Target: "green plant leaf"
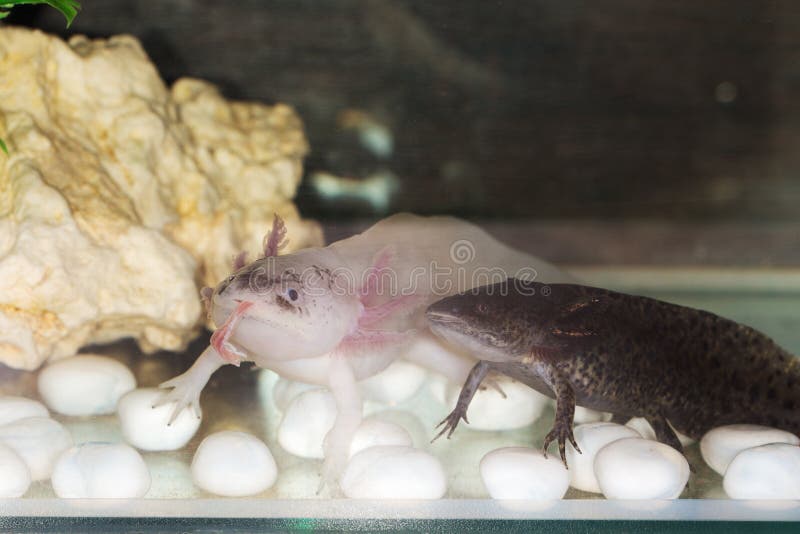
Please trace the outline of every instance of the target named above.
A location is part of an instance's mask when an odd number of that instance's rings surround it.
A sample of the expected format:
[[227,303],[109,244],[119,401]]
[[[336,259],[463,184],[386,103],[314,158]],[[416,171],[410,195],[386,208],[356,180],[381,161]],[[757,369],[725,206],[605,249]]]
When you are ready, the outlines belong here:
[[4,18],[9,14],[9,10],[16,5],[27,4],[47,4],[61,12],[66,19],[68,28],[81,8],[80,3],[76,0],[0,0],[0,19]]
[[4,141],[0,137],[0,149],[7,155],[9,155],[9,153],[6,145]]

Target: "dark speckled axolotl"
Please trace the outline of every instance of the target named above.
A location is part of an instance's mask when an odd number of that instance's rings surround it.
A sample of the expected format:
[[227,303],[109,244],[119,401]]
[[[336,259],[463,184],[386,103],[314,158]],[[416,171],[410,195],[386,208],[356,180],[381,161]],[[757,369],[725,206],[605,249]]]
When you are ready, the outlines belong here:
[[428,307],[426,316],[433,331],[447,341],[469,350],[482,361],[475,365],[461,391],[456,407],[441,424],[449,437],[466,414],[469,403],[488,372],[496,370],[556,399],[555,426],[545,438],[544,449],[556,439],[565,464],[565,444],[568,439],[577,449],[572,430],[575,404],[611,413],[618,423],[632,417],[645,417],[652,425],[658,440],[682,451],[675,430],[696,439],[715,426],[739,423],[761,424],[800,433],[800,360],[754,329],[705,311],[603,289],[572,284],[547,284],[512,279],[445,298]]

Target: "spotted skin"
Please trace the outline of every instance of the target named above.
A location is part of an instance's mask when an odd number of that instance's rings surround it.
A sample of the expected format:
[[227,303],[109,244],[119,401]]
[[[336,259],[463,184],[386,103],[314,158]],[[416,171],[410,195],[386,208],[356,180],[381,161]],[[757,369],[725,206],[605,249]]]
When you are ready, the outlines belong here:
[[[557,400],[556,423],[548,439],[557,440],[563,457],[564,442],[571,441],[574,404],[613,413],[617,422],[630,417],[644,417],[651,423],[659,440],[681,450],[680,442],[670,427],[696,440],[715,426],[738,423],[761,424],[800,434],[800,360],[754,329],[705,311],[681,306],[649,298],[573,284],[544,284],[511,280],[446,298],[431,305],[425,313],[434,333],[473,352],[490,369],[508,375]],[[451,415],[442,423],[451,434],[460,417]],[[474,392],[464,391],[478,385],[467,383],[461,397],[469,400]],[[466,412],[469,401],[458,403],[454,412]]]

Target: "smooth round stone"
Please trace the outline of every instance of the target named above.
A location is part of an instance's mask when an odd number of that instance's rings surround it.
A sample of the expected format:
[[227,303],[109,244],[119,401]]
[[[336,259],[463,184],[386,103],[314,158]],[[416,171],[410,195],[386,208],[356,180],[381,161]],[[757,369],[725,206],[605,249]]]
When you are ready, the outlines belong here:
[[795,500],[800,499],[800,447],[783,443],[772,443],[744,450],[737,454],[728,466],[724,477],[723,486],[728,496],[735,499],[769,500],[776,499]]
[[55,494],[61,498],[140,498],[146,495],[151,483],[150,473],[143,459],[138,452],[127,444],[119,443],[85,443],[69,449],[60,456],[54,468],[51,479]]
[[141,450],[150,451],[165,451],[179,449],[186,445],[199,428],[202,419],[195,415],[191,405],[183,409],[172,424],[168,424],[174,409],[174,402],[153,408],[154,404],[163,394],[163,390],[152,388],[145,388],[131,391],[122,397],[118,404],[117,411],[123,436],[127,442]]
[[[469,423],[465,428],[488,431],[505,430],[520,428],[530,425],[541,416],[544,409],[548,404],[549,399],[527,386],[519,382],[510,380],[502,380],[497,383],[506,395],[505,399],[495,388],[489,387],[477,391],[470,404],[467,411],[467,416]],[[453,386],[450,391],[449,400],[449,406],[455,407],[461,387]]]
[[30,417],[49,417],[49,413],[46,407],[42,403],[28,398],[13,396],[0,396],[0,426],[22,419]]
[[576,405],[574,415],[573,423],[577,425],[596,422],[605,421],[610,418],[610,414],[592,409],[579,406]]
[[361,499],[438,499],[445,495],[447,484],[445,473],[438,459],[426,452],[409,447],[397,446],[378,446],[363,450],[351,458],[341,480],[341,487],[347,497]]
[[267,445],[253,435],[237,431],[222,431],[207,436],[200,444],[194,456],[191,467],[192,479],[197,486],[213,494],[231,497],[240,497],[258,494],[268,489],[274,484],[277,477],[277,465]]
[[704,435],[700,442],[700,448],[703,459],[717,473],[724,475],[728,466],[735,456],[743,450],[771,443],[785,443],[793,445],[800,445],[800,439],[792,433],[786,431],[758,425],[737,424],[718,427],[711,430]]
[[273,401],[277,409],[284,412],[292,401],[299,395],[307,391],[318,389],[325,389],[318,385],[310,384],[289,380],[281,377],[275,383],[272,394]]
[[474,432],[463,435],[454,435],[451,440],[441,438],[429,445],[430,437],[424,442],[431,452],[440,459],[448,477],[448,491],[450,495],[460,498],[471,499],[486,499],[488,495],[480,473],[479,465],[484,456],[494,450],[509,446],[526,447],[530,445],[530,432],[516,432],[511,435],[505,432]]
[[431,436],[432,421],[423,423],[417,414],[407,410],[401,409],[384,409],[367,413],[367,418],[373,418],[392,423],[400,426],[410,435],[412,442],[412,446],[423,449],[427,449],[430,444]]
[[313,389],[300,394],[293,399],[285,411],[277,432],[278,441],[282,448],[291,454],[305,458],[313,458],[320,459],[324,457],[323,448],[324,438],[335,422],[337,411],[333,395],[326,389]]
[[413,445],[411,436],[404,428],[397,424],[391,422],[373,418],[368,418],[363,420],[353,437],[350,447],[350,457],[367,448],[378,446],[388,446],[393,445],[410,447]]
[[18,420],[0,427],[0,442],[12,448],[26,463],[33,481],[44,480],[50,477],[55,463],[59,455],[73,444],[70,434],[61,424],[49,418],[43,417],[31,417]]
[[65,415],[78,416],[108,414],[113,413],[121,396],[135,388],[136,382],[133,373],[123,364],[111,358],[97,355],[79,355],[53,362],[41,370],[38,377],[38,390],[45,402],[52,410]]
[[414,396],[424,383],[428,373],[419,366],[404,360],[395,360],[384,370],[364,380],[359,383],[364,399],[391,405],[396,405]]
[[27,491],[31,483],[31,477],[30,472],[24,460],[10,447],[6,445],[0,444],[0,498],[15,498],[23,496]]
[[659,442],[637,438],[624,438],[612,442],[598,451],[595,458],[594,468],[598,483],[604,496],[609,499],[674,499],[679,497],[689,478],[690,470],[687,460],[677,451],[671,447]]
[[431,372],[427,384],[427,388],[433,398],[443,405],[448,405],[448,399],[452,394],[452,390],[453,384],[444,376],[438,373]]
[[569,486],[569,476],[561,460],[551,456],[545,458],[540,450],[522,447],[507,447],[492,451],[485,455],[480,463],[480,471],[483,482],[492,499],[520,499],[543,500],[562,499]]
[[[654,430],[651,424],[647,420],[646,418],[638,417],[630,419],[625,425],[637,431],[642,437],[646,439],[658,441]],[[696,442],[691,438],[676,431],[675,433],[682,446],[686,447]]]
[[582,453],[578,453],[568,441],[566,448],[566,455],[569,471],[570,485],[579,490],[596,493],[602,493],[594,471],[594,461],[598,451],[613,441],[625,438],[641,438],[637,431],[626,426],[608,422],[594,422],[576,426],[572,431]]

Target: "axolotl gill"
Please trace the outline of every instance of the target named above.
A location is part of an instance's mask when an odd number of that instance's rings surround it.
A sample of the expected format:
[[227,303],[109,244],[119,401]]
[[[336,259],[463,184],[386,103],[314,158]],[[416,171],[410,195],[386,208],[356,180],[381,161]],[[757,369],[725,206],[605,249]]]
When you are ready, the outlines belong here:
[[[481,269],[500,268],[508,272],[533,271],[541,279],[554,282],[572,279],[545,261],[507,247],[471,223],[448,217],[420,217],[401,213],[378,222],[363,233],[323,246],[279,255],[287,231],[277,216],[264,242],[264,255],[248,264],[241,255],[234,263],[234,272],[214,288],[204,288],[202,293],[210,319],[218,326],[209,345],[187,372],[161,385],[168,390],[159,403],[175,402],[175,414],[190,404],[200,414],[199,395],[213,372],[223,365],[251,361],[286,378],[329,387],[337,405],[337,418],[325,439],[324,482],[336,482],[347,460],[350,441],[362,419],[362,403],[357,382],[384,370],[413,340],[436,339],[427,329],[423,314],[427,305],[444,295],[455,293]],[[474,361],[458,352],[443,349],[430,358],[415,361],[460,382],[466,377]],[[448,273],[434,281],[429,271],[434,263],[437,270]],[[468,245],[465,255],[454,254],[453,244]]]
[[618,423],[633,417],[645,417],[652,426],[658,440],[683,451],[674,430],[696,439],[715,426],[740,423],[763,424],[800,434],[800,360],[759,331],[712,313],[644,297],[574,284],[547,284],[510,279],[442,299],[428,307],[426,315],[433,331],[451,343],[465,348],[479,358],[462,389],[456,407],[440,425],[449,437],[465,414],[474,393],[490,370],[505,374],[557,400],[555,422],[544,442],[544,450],[555,439],[566,466],[565,447],[567,439],[579,451],[572,432],[575,404],[612,413]]

